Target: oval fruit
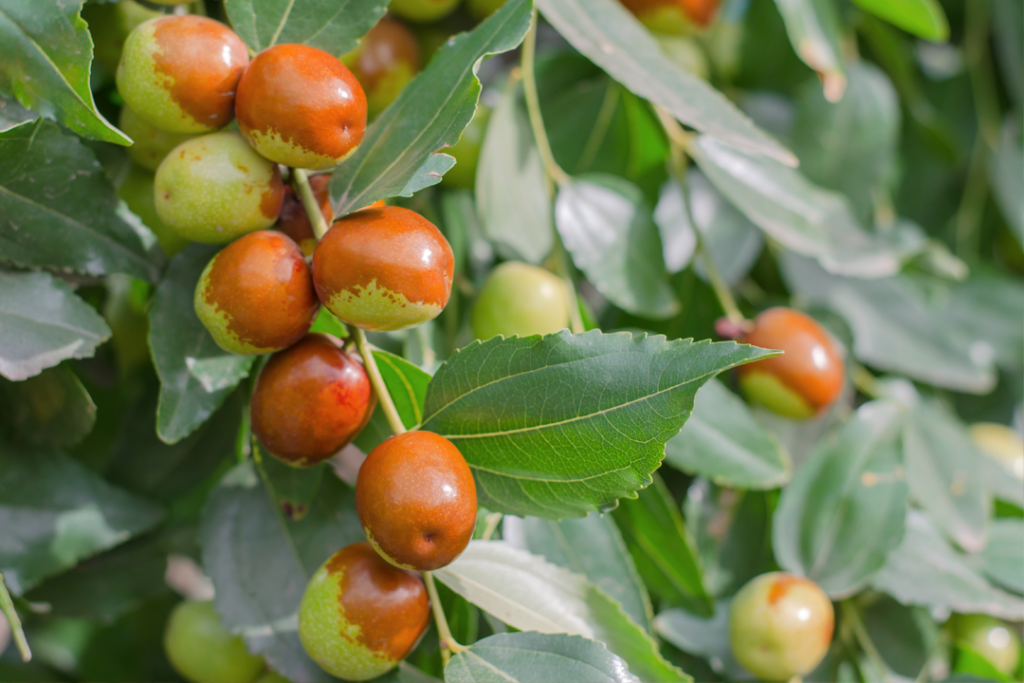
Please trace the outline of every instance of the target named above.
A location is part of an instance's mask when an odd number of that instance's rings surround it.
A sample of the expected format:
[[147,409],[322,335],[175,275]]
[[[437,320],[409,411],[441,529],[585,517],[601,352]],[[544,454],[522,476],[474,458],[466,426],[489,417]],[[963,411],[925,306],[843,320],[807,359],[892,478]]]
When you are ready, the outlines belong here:
[[434,21],[442,18],[453,12],[461,0],[392,0],[388,9],[397,16],[411,21],[424,23]]
[[720,0],[621,0],[623,4],[646,26],[653,32],[681,35],[692,33],[696,27],[703,28],[709,26],[715,18]]
[[1007,676],[1011,676],[1017,669],[1020,662],[1022,650],[1021,640],[1017,633],[994,617],[979,614],[955,615],[952,620],[953,634],[956,640],[965,644],[983,657],[998,670]]
[[112,74],[116,71],[126,39],[137,26],[148,20],[162,16],[160,12],[144,6],[132,0],[121,0],[113,3],[87,3],[82,7],[81,16],[88,24],[93,41],[95,61]]
[[[284,202],[276,228],[283,232],[296,242],[306,256],[311,256],[315,249],[317,241],[309,217],[301,200],[291,187],[286,187]],[[330,202],[329,185],[332,174],[310,175],[309,182],[320,209],[322,215],[328,226],[333,222],[333,210]]]
[[174,669],[185,678],[194,683],[252,683],[265,669],[263,658],[249,653],[242,638],[226,631],[211,602],[199,602],[185,601],[177,605],[171,613],[164,635],[165,652]]
[[343,57],[343,61],[351,70],[363,87],[366,94],[369,118],[373,119],[397,98],[400,93],[421,69],[419,44],[411,31],[400,22],[384,17],[363,38],[358,48]]
[[160,218],[156,210],[154,184],[154,174],[133,163],[118,189],[118,195],[124,200],[128,207],[155,235],[160,245],[168,256],[173,256],[187,246],[190,242],[164,223]]
[[155,172],[165,157],[177,146],[195,136],[190,134],[176,133],[170,133],[160,129],[144,121],[128,107],[121,108],[118,125],[121,130],[132,139],[134,144],[127,148],[128,155],[137,164],[148,171]]
[[476,338],[484,340],[499,335],[511,336],[516,335],[523,336],[551,334],[566,327],[570,318],[564,282],[545,269],[519,262],[506,262],[494,269],[480,290],[471,314],[471,323]]

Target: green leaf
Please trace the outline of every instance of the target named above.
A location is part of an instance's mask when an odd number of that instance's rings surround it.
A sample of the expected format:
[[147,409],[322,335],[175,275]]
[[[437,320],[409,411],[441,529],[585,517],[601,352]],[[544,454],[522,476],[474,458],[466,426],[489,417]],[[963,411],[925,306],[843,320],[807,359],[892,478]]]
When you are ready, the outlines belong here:
[[984,574],[999,584],[1019,594],[1024,594],[1024,545],[1020,541],[1024,536],[1024,520],[1016,518],[991,519],[987,543],[980,555],[980,566]]
[[990,355],[997,364],[1008,370],[1020,370],[1024,365],[1024,327],[1015,323],[1024,318],[1024,282],[1002,271],[980,264],[971,266],[970,276],[967,280],[949,285],[948,290],[941,288],[935,299],[946,304],[943,316],[959,330],[969,330],[982,343],[968,347],[972,351],[977,349],[986,356]]
[[732,679],[746,680],[753,677],[736,660],[732,653],[729,635],[729,616],[731,600],[716,603],[714,615],[710,618],[699,617],[677,608],[662,611],[656,617],[654,623],[657,634],[679,649],[707,660],[713,670]]
[[504,7],[469,33],[457,36],[442,47],[424,71],[402,90],[398,98],[369,127],[361,144],[354,154],[335,170],[330,186],[331,195],[336,215],[342,215],[387,197],[408,196],[417,190],[438,183],[442,175],[455,161],[445,155],[432,160],[430,156],[444,147],[454,145],[473,116],[481,87],[475,73],[484,56],[513,50],[523,39],[529,26],[531,11],[529,0],[509,0]]
[[0,378],[0,422],[4,422],[12,430],[15,440],[29,445],[64,447],[71,446],[82,440],[92,429],[96,419],[96,407],[85,388],[72,370],[63,365],[44,371],[40,374],[20,382],[11,382]]
[[15,100],[6,97],[0,92],[0,132],[5,132],[10,129],[27,121],[31,121],[38,118],[38,114],[24,107]]
[[910,415],[903,429],[903,458],[911,498],[927,512],[933,522],[962,548],[970,552],[977,552],[985,547],[988,518],[991,506],[981,465],[985,456],[977,450],[965,428],[955,414],[937,401],[922,398],[911,408]]
[[[887,667],[898,676],[913,680],[926,665],[930,656],[941,646],[939,629],[929,613],[921,607],[906,607],[887,596],[874,594],[871,599],[863,602],[862,616],[865,628]],[[890,672],[878,672],[883,678]],[[877,672],[876,666],[872,672]]]
[[[411,363],[396,355],[382,351],[373,351],[379,370],[404,425],[408,428],[413,428],[423,420],[423,407],[431,375]],[[366,454],[393,434],[383,410],[378,403],[368,424],[356,438],[354,444]]]
[[[4,52],[0,62],[0,93],[13,94],[21,104],[59,122],[78,135],[121,145],[129,145],[133,142],[103,118],[96,108],[90,86],[90,71],[92,56],[92,43],[86,22],[78,16],[85,0],[62,2],[55,0],[0,0],[0,44],[4,44]],[[0,158],[9,158],[9,153],[0,151]]]
[[650,33],[617,0],[537,0],[537,5],[545,17],[569,43],[636,95],[664,108],[684,124],[754,154],[763,154],[788,164],[796,164],[793,155],[756,126],[722,95],[701,79],[681,69],[666,56]]
[[636,500],[623,499],[614,513],[615,520],[622,532],[628,546],[641,567],[646,566],[658,573],[658,584],[667,584],[672,592],[663,599],[676,604],[682,604],[695,613],[709,614],[712,608],[710,599],[704,586],[701,568],[693,540],[685,526],[676,503],[660,477],[654,473],[653,485],[641,491]]
[[22,594],[46,578],[75,566],[79,561],[120,544],[157,524],[164,514],[155,504],[112,486],[70,457],[58,450],[31,450],[0,443],[0,491],[4,492],[0,506],[0,572],[13,593]]
[[788,453],[776,437],[758,424],[746,404],[717,380],[711,380],[698,392],[692,415],[681,432],[666,444],[666,463],[686,472],[707,477],[719,485],[745,489],[768,489],[780,487],[789,480],[793,467]]
[[986,456],[981,463],[987,488],[995,499],[1013,504],[1019,508],[1024,509],[1024,487],[1021,486],[1020,479],[1005,466],[991,457]]
[[993,194],[1011,232],[1016,238],[1019,244],[1024,248],[1024,193],[1020,192],[1019,178],[1024,177],[1024,150],[1019,141],[1004,135],[995,151],[989,156],[988,177],[993,190]]
[[355,48],[359,40],[385,14],[389,0],[258,0],[226,0],[224,4],[233,28],[247,45],[257,52],[277,44],[292,43],[308,45],[339,56]]
[[293,467],[273,457],[253,436],[252,440],[253,456],[264,477],[264,482],[275,502],[287,518],[293,521],[299,521],[307,514],[328,469],[328,465],[322,464],[311,467]]
[[605,648],[602,644],[577,636],[572,636],[526,632],[494,635],[476,643],[469,649],[453,657],[445,669],[445,682],[450,683],[532,683],[538,681],[572,681],[580,683],[633,683],[639,680],[629,672],[625,662]]
[[152,233],[132,214],[118,197],[91,150],[76,137],[64,132],[55,124],[41,120],[20,125],[0,134],[0,256],[0,260],[23,266],[66,270],[93,276],[123,273],[152,282],[159,278],[163,256]]
[[971,682],[982,681],[997,681],[1003,683],[1013,683],[1014,679],[1004,673],[997,668],[982,655],[963,641],[957,643],[953,669],[954,673],[967,674]]
[[325,307],[321,307],[314,322],[309,331],[316,333],[322,333],[329,334],[342,339],[347,338],[349,334],[348,330],[344,323],[335,316]]
[[903,418],[899,405],[875,401],[861,406],[834,439],[821,442],[784,490],[773,518],[772,542],[778,564],[787,571],[810,578],[834,599],[847,597],[857,592],[886,561],[886,557],[898,546],[904,534],[907,493],[896,443]]
[[854,2],[865,10],[919,37],[934,41],[946,41],[949,37],[949,24],[942,7],[937,0],[854,0]]
[[790,41],[796,54],[819,75],[826,99],[836,103],[843,97],[846,85],[840,41],[840,26],[834,2],[830,0],[776,0],[776,4],[783,18]]
[[614,176],[594,174],[573,179],[560,187],[555,204],[555,224],[565,246],[575,263],[602,294],[620,308],[643,317],[661,319],[673,316],[679,307],[667,279],[662,258],[662,245],[651,211],[639,189],[628,181]]
[[230,354],[218,346],[195,313],[193,300],[195,287],[204,268],[220,247],[207,245],[192,245],[176,256],[155,293],[149,312],[149,341],[155,366],[161,381],[160,397],[157,412],[157,434],[166,443],[173,444],[188,436],[207,420],[224,402],[238,383],[247,377],[255,357]]
[[[522,520],[521,527],[527,549],[552,563],[584,576],[619,603],[634,622],[649,631],[652,612],[649,597],[618,529],[610,517],[593,513],[582,519],[555,521],[530,516]],[[503,536],[508,540],[519,519],[509,516],[503,522]]]
[[46,273],[14,273],[0,270],[0,375],[15,381],[25,380],[68,358],[82,358],[92,356],[97,346],[111,336],[111,331],[100,315],[90,306],[75,295],[69,285]]
[[227,629],[245,636],[250,651],[263,654],[269,666],[289,680],[325,683],[334,680],[307,656],[298,638],[297,609],[308,581],[321,564],[340,548],[364,539],[355,509],[353,491],[331,475],[325,477],[307,515],[299,521],[287,521],[276,506],[250,461],[232,469],[210,495],[199,531],[204,571],[213,581],[216,591],[216,607]]
[[696,390],[718,372],[772,354],[762,349],[730,343],[695,342],[621,333],[605,335],[597,331],[574,336],[565,331],[544,337],[497,339],[472,344],[455,353],[436,373],[427,390],[423,428],[445,436],[455,444],[474,471],[480,503],[493,511],[550,518],[579,517],[592,510],[611,510],[618,498],[635,496],[636,490],[645,486],[664,455],[664,443],[679,431],[690,412]]
[[541,558],[499,541],[472,541],[464,553],[452,563],[433,574],[455,592],[506,623],[520,630],[579,635],[605,643],[611,652],[625,660],[631,672],[644,681],[688,681],[692,680],[662,658],[653,639],[625,613],[620,605],[586,578],[551,564]]

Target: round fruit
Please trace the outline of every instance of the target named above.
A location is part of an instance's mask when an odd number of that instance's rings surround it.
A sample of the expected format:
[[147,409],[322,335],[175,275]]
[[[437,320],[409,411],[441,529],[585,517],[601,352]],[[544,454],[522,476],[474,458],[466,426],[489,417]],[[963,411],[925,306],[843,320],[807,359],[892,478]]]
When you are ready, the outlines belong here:
[[356,543],[341,549],[319,568],[308,584],[299,607],[299,638],[308,655],[330,674],[346,680],[366,680],[377,677],[393,668],[411,651],[427,628],[430,616],[429,602],[424,585],[418,577],[388,564],[366,543]]
[[175,148],[159,166],[155,179],[155,201],[159,217],[182,236],[194,241],[209,243],[223,243],[231,241],[244,234],[271,227],[279,215],[284,200],[284,187],[278,167],[255,152],[238,132],[226,131],[190,139]]
[[144,224],[153,231],[159,243],[167,255],[172,256],[191,243],[165,224],[160,218],[156,209],[153,173],[133,164],[124,178],[118,189],[118,194],[125,202],[130,210],[141,219]]
[[[307,213],[301,200],[291,187],[286,187],[284,202],[276,228],[292,238],[300,247],[306,256],[311,256],[314,251],[317,241]],[[330,202],[329,185],[332,173],[309,176],[309,182],[321,211],[322,216],[329,226],[333,220],[333,210]]]
[[177,605],[169,618],[164,637],[164,645],[167,656],[176,671],[185,678],[195,683],[252,683],[265,668],[263,659],[248,652],[242,638],[228,632],[223,626],[211,602],[186,602]]
[[389,6],[389,10],[401,18],[416,22],[431,22],[442,18],[453,12],[461,0],[392,0]]
[[145,121],[163,130],[180,133],[205,133],[222,128],[230,122],[234,114],[234,100],[239,81],[249,62],[247,49],[239,37],[227,27],[217,21],[196,15],[173,15],[149,20],[135,28],[126,40],[116,76],[117,86],[126,104]]
[[508,0],[467,0],[466,6],[471,14],[478,20],[484,20],[503,6]]
[[320,170],[336,166],[357,148],[365,134],[367,111],[366,95],[356,78],[339,59],[317,48],[293,44],[282,44],[266,49],[255,57],[239,83],[235,110],[241,132],[261,155],[278,163],[293,167]]
[[320,299],[332,313],[347,323],[372,331],[398,330],[431,320],[441,312],[449,299],[454,269],[454,258],[448,242],[435,226],[417,213],[403,208],[387,206],[361,210],[336,221],[317,246],[313,259],[314,282]]
[[1022,646],[1020,637],[996,618],[987,615],[975,614],[973,615],[955,615],[953,619],[953,631],[956,641],[964,643],[983,657],[998,670],[1009,677],[1016,671],[1021,658]]
[[222,349],[235,354],[255,355],[276,351],[289,347],[305,335],[313,323],[320,306],[303,253],[291,238],[278,232],[268,230],[255,232],[238,239],[219,252],[206,266],[195,289],[194,304],[197,315]]
[[776,307],[763,312],[754,320],[754,330],[745,336],[742,341],[755,346],[785,351],[782,355],[741,366],[738,371],[741,388],[750,402],[759,403],[776,413],[795,419],[807,419],[822,411],[836,400],[842,389],[845,377],[845,369],[838,350],[826,330],[809,315],[784,307]]
[[252,431],[271,454],[288,464],[299,467],[308,467],[322,462],[350,443],[368,422],[376,402],[368,376],[358,358],[341,350],[324,334],[308,334],[299,342],[287,349],[273,355],[260,374],[252,398],[250,409]]
[[292,683],[280,674],[269,670],[253,683]]
[[364,37],[358,48],[344,56],[342,60],[351,70],[363,87],[366,94],[369,118],[373,119],[397,98],[400,93],[421,69],[419,45],[413,33],[399,21],[383,18]]
[[177,146],[195,136],[190,134],[170,133],[162,130],[142,120],[129,107],[125,106],[121,110],[118,125],[121,130],[134,141],[133,145],[127,148],[129,157],[137,164],[149,171],[156,171],[163,159]]
[[732,651],[737,660],[760,680],[783,681],[809,673],[821,662],[828,650],[833,632],[834,614],[830,600],[817,584],[807,579],[781,572],[773,572],[756,577],[746,584],[737,594],[730,608],[729,626]]
[[514,335],[525,336],[553,333],[567,327],[569,315],[565,286],[561,280],[547,270],[519,262],[506,262],[494,269],[481,289],[472,310],[471,321],[474,333],[478,339],[487,339],[499,335],[510,336]]
[[476,489],[471,470],[457,448],[447,439],[431,432],[415,431],[391,437],[372,451],[361,466],[356,485],[356,508],[366,537],[383,558],[399,567],[421,571],[433,570],[449,564],[466,548],[473,534],[477,512]]
[[1019,479],[1024,480],[1024,440],[1019,433],[1004,425],[995,423],[977,423],[970,426],[970,435],[975,445],[986,454],[998,461],[1015,476]]
[[694,26],[707,27],[714,19],[720,0],[620,0],[649,29],[656,32],[681,35],[693,32]]
[[481,148],[490,114],[490,109],[479,103],[476,112],[470,123],[464,130],[458,142],[452,147],[443,151],[456,158],[456,165],[443,176],[441,184],[451,187],[458,187],[470,189],[474,187]]
[[86,3],[82,9],[81,16],[87,22],[93,39],[95,61],[112,74],[117,68],[125,42],[132,30],[145,21],[162,16],[160,12],[147,8],[132,0],[121,0],[115,3]]

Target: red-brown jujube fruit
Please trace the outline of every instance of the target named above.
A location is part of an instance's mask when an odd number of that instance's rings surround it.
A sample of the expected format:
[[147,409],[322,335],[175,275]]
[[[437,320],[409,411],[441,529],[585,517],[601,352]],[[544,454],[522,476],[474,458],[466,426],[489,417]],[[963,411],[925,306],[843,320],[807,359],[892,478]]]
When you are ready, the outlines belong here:
[[[312,256],[317,241],[308,215],[300,198],[291,187],[287,187],[283,206],[276,227],[294,240],[306,256]],[[309,176],[309,182],[323,217],[329,226],[333,220],[333,210],[330,202],[329,185],[332,173]]]

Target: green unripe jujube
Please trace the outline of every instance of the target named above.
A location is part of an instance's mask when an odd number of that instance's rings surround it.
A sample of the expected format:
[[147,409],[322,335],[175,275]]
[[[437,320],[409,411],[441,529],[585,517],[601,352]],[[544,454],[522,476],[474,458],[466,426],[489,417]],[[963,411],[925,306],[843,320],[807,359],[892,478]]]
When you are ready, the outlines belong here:
[[954,640],[965,644],[983,657],[998,670],[1008,676],[1012,675],[1017,669],[1020,662],[1022,646],[1020,637],[998,619],[987,615],[974,614],[970,615],[955,615],[952,621]]
[[484,20],[503,6],[509,0],[466,0],[466,6],[469,12],[478,20]]
[[193,683],[252,683],[265,669],[263,658],[249,654],[242,637],[227,632],[211,602],[197,602],[187,601],[181,603],[173,610],[167,624],[164,637],[164,647],[168,658],[177,672]]
[[566,327],[569,320],[569,312],[564,282],[548,271],[522,262],[506,262],[494,269],[481,289],[472,310],[471,319],[473,331],[477,338],[485,340],[500,334],[507,336],[517,335],[522,336],[554,333]]
[[476,112],[470,123],[464,130],[458,142],[443,152],[452,156],[456,159],[456,165],[443,176],[441,184],[449,187],[474,188],[481,149],[490,115],[490,109],[482,104],[478,104]]
[[409,21],[426,23],[440,19],[452,13],[461,0],[392,0],[389,6],[389,10],[398,16]]
[[195,136],[190,134],[170,133],[162,130],[142,120],[126,105],[121,111],[118,124],[119,128],[133,140],[133,145],[127,148],[128,155],[137,164],[148,171],[155,172],[162,161],[172,149]]
[[172,256],[191,243],[165,224],[157,213],[154,192],[154,174],[132,163],[118,189],[118,193],[133,213],[139,217],[146,226],[152,230],[165,253]]
[[95,61],[108,71],[113,73],[118,65],[126,39],[137,26],[148,20],[161,16],[161,13],[143,6],[133,0],[121,0],[114,3],[86,3],[82,9],[81,16],[88,24],[93,39]]

